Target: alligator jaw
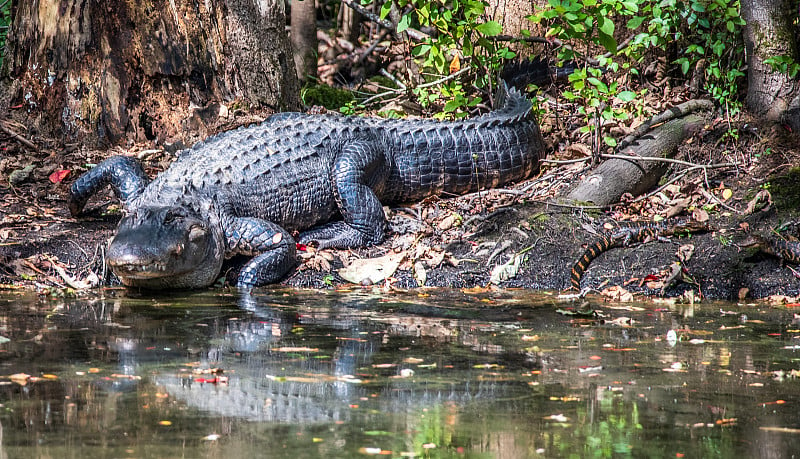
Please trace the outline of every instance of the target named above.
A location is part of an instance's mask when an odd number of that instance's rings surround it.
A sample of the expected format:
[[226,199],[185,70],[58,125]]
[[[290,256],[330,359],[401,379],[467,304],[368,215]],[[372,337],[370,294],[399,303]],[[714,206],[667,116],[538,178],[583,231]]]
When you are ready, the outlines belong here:
[[166,265],[162,263],[151,262],[135,259],[131,257],[124,257],[121,259],[115,259],[109,260],[109,264],[116,275],[122,279],[126,285],[125,278],[140,279],[146,279],[159,278],[169,275],[182,274],[172,272],[168,274]]

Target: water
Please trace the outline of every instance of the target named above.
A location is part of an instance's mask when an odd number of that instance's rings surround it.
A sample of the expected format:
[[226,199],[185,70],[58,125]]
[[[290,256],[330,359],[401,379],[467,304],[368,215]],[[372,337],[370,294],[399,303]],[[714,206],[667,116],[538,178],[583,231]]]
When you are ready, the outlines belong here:
[[135,297],[122,290],[108,290],[97,296],[73,299],[49,299],[14,291],[0,292],[0,349],[0,458],[255,457],[498,457],[794,457],[800,450],[800,379],[792,375],[800,369],[800,322],[791,307],[759,305],[596,304],[600,317],[565,315],[564,306],[549,295],[518,292],[446,291],[434,294],[265,290],[243,298],[236,292],[203,292],[171,297]]

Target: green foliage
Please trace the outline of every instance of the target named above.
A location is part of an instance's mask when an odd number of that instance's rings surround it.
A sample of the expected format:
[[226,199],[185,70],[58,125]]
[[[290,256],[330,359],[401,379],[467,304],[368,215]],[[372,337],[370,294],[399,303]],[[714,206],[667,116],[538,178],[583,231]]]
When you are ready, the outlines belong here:
[[301,90],[301,98],[305,106],[319,105],[331,110],[338,110],[350,103],[354,101],[354,95],[349,91],[335,88],[325,85],[313,85],[305,87]]
[[360,105],[355,101],[350,101],[344,105],[339,108],[339,112],[345,115],[355,115],[359,112],[357,111],[365,109],[363,105]]
[[786,74],[791,78],[795,78],[800,71],[800,63],[796,62],[791,56],[778,56],[766,59],[764,62],[768,65],[770,65],[773,70],[779,72]]
[[0,65],[2,65],[5,54],[7,36],[10,25],[11,17],[10,13],[11,5],[11,1],[7,1],[0,6]]
[[[478,88],[486,88],[493,84],[504,60],[515,57],[515,53],[502,43],[488,39],[502,33],[502,27],[498,22],[487,19],[486,14],[488,3],[484,0],[451,0],[444,2],[437,0],[396,0],[396,7],[404,12],[398,24],[397,32],[405,32],[409,27],[435,31],[428,37],[414,44],[410,52],[426,82],[436,81],[456,72],[474,72],[475,84]],[[482,102],[480,95],[473,93],[458,80],[454,78],[443,80],[439,85],[414,89],[414,93],[422,107],[429,107],[432,103],[445,104],[441,117],[454,118],[466,116],[468,109],[474,107]],[[395,3],[388,0],[381,8],[381,18],[387,17]]]
[[[696,68],[704,72],[705,91],[732,115],[739,111],[742,102],[738,99],[739,83],[743,78],[744,50],[739,0],[548,0],[549,6],[529,17],[531,21],[548,26],[547,36],[557,38],[571,46],[559,47],[558,58],[562,60],[588,61],[593,63],[571,77],[572,88],[564,93],[565,97],[579,104],[588,126],[593,122],[624,120],[629,110],[641,108],[641,93],[617,83],[617,74],[621,69],[633,76],[638,74],[637,66],[654,53],[666,54],[674,68],[686,76]],[[614,35],[632,37],[624,47],[619,45]],[[602,135],[606,145],[613,146],[615,141],[606,135]],[[605,54],[592,59],[586,57],[605,49]],[[624,32],[616,30],[624,24]]]

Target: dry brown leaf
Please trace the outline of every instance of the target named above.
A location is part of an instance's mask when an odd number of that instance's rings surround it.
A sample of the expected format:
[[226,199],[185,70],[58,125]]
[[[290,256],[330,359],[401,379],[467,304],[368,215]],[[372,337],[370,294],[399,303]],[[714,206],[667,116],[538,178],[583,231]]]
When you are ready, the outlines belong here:
[[367,282],[374,284],[380,282],[389,277],[396,271],[400,264],[407,257],[407,252],[403,251],[398,253],[390,252],[382,257],[367,259],[361,259],[353,261],[349,266],[339,269],[338,273],[344,279],[352,283],[361,284]]
[[695,248],[694,244],[684,244],[679,247],[676,253],[678,260],[684,263],[688,262],[694,254]]
[[709,220],[709,214],[705,210],[698,208],[692,212],[692,215],[693,219],[699,222],[705,222]]
[[625,289],[621,287],[617,286],[612,286],[602,290],[601,294],[613,300],[623,302],[628,302],[633,301],[634,297],[632,293]]

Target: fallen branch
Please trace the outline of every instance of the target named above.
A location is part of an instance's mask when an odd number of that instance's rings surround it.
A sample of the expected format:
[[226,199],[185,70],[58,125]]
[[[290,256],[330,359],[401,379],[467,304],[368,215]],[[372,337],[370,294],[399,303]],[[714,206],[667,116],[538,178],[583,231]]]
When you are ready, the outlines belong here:
[[678,147],[689,134],[699,128],[707,121],[703,118],[693,114],[665,122],[652,131],[652,135],[639,138],[635,145],[635,155],[615,155],[602,163],[589,175],[584,178],[568,195],[568,199],[579,202],[589,202],[601,206],[606,206],[619,201],[622,196],[627,193],[637,196],[647,192],[657,185],[661,177],[668,169],[667,165],[676,163],[694,168],[698,165],[669,158],[676,153]]

